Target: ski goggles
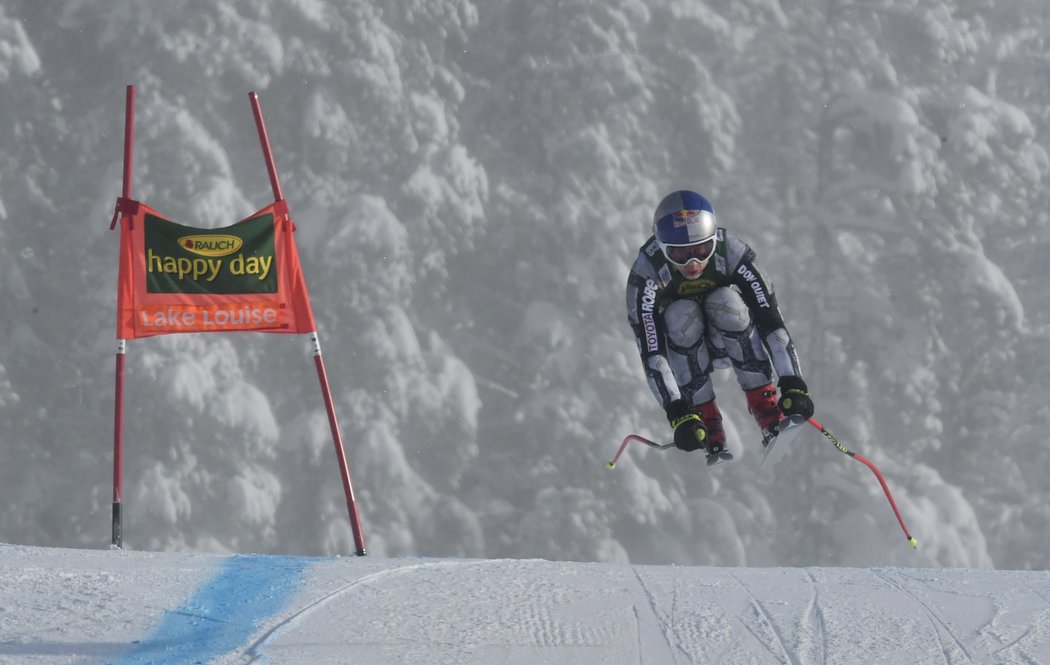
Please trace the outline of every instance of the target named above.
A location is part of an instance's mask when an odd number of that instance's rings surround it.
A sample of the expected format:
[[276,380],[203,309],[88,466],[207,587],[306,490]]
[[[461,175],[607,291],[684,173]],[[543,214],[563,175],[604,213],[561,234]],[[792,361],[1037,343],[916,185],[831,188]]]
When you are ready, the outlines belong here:
[[690,261],[694,259],[702,263],[708,260],[713,255],[716,243],[713,237],[700,243],[689,245],[663,245],[662,248],[667,259],[673,264],[683,266]]

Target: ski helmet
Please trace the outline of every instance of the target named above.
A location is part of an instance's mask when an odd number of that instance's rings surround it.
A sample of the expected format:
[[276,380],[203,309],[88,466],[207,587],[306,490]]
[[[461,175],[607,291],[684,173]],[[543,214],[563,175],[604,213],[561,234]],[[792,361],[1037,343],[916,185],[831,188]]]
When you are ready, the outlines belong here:
[[667,260],[676,265],[684,265],[693,258],[702,262],[709,259],[715,249],[717,229],[713,206],[707,199],[696,192],[681,190],[667,195],[658,205],[654,215],[653,232],[659,245]]

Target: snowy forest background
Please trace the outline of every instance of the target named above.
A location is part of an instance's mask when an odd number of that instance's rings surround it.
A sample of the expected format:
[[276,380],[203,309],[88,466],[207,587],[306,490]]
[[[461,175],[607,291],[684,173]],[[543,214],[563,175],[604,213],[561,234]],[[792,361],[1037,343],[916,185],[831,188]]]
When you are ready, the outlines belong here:
[[[121,181],[125,85],[138,90],[133,194],[181,224],[227,226],[273,200],[247,96],[258,90],[298,240],[371,554],[727,565],[866,565],[1050,568],[1049,406],[1043,389],[1050,364],[1045,258],[1050,240],[1046,136],[1050,125],[1050,6],[1043,0],[668,1],[600,0],[348,2],[15,0],[0,9],[0,542],[69,547],[106,547],[110,536],[115,296],[118,238],[108,227]],[[253,335],[176,335],[128,343],[124,543],[134,550],[348,554],[353,546],[323,405],[305,338]],[[883,470],[920,549],[908,548],[874,477],[811,431],[797,442],[799,454],[772,470],[757,468],[758,432],[730,375],[717,378],[729,436],[745,448],[740,462],[711,474],[695,454],[634,449],[613,473],[602,466],[628,433],[667,438],[664,416],[648,392],[626,320],[622,284],[661,195],[686,186],[712,198],[722,224],[749,241],[776,287],[822,422]]]

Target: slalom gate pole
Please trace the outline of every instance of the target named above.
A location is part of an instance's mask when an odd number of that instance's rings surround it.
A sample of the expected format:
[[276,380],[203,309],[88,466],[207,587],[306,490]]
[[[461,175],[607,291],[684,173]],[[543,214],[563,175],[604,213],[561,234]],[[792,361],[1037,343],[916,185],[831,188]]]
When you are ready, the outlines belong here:
[[635,441],[642,443],[650,447],[658,449],[666,449],[672,447],[673,443],[660,444],[656,442],[639,435],[631,434],[626,437],[621,444],[616,454],[613,459],[606,463],[606,467],[611,470],[615,468],[617,462],[630,442]]
[[273,158],[267,131],[265,125],[257,93],[252,91],[249,96],[262,148],[263,153],[267,168],[275,202],[281,201],[284,199],[277,173],[274,159]]
[[813,418],[809,418],[808,422],[825,436],[839,451],[864,464],[875,474],[904,533],[910,546],[916,549],[918,544],[915,538],[911,536],[904,522],[887,484],[883,476],[874,464],[864,457],[850,450],[845,446],[829,431],[820,423]]
[[115,365],[115,396],[114,429],[113,477],[112,521],[111,540],[111,547],[122,548],[122,474],[123,452],[124,416],[124,383],[125,373],[126,343],[125,339],[119,339]]
[[[317,334],[315,330],[309,335],[312,346],[316,369],[329,422],[341,475],[348,513],[353,535],[356,556],[366,556],[366,551],[360,519],[353,490],[344,447]],[[249,97],[274,197],[275,203],[284,200],[257,92],[251,91]]]
[[[115,359],[114,439],[113,470],[112,531],[111,547],[122,548],[122,475],[124,432],[124,396],[126,345],[126,340],[118,338],[118,346]],[[135,97],[135,87],[129,84],[126,88],[126,103],[122,197],[125,201],[131,198],[132,182],[134,123]]]
[[340,430],[336,416],[333,402],[317,334],[313,331],[310,335],[317,372],[321,386],[342,480],[348,513],[352,529],[355,546],[355,552],[357,556],[366,556],[366,551],[362,530]]

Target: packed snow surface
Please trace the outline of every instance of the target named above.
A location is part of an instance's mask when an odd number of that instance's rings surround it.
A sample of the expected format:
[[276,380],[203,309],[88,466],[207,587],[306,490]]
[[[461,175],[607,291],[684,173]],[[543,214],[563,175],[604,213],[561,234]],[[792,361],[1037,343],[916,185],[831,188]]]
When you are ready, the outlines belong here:
[[829,663],[1050,663],[1050,575],[1044,572],[903,568],[744,568],[602,564],[523,559],[231,556],[0,546],[0,663],[108,663],[126,665],[151,663],[412,664],[544,664]]

